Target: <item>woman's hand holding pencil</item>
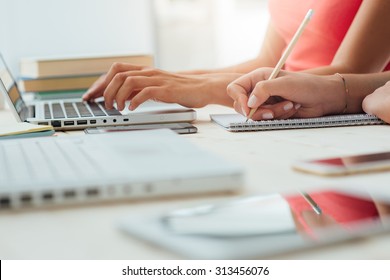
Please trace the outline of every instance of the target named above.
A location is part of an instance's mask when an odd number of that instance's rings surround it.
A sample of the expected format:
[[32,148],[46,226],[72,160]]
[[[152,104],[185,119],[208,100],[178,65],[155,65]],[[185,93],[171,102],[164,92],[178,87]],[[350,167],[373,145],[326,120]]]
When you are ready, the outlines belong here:
[[[252,91],[256,91],[257,84],[253,82],[252,75],[253,77],[253,72],[245,75],[228,86],[228,94],[235,100],[234,108],[246,116],[247,120],[252,119],[260,104],[263,104],[265,101],[260,102],[257,97]],[[287,59],[311,18],[313,14],[313,10],[310,9],[307,13],[301,24],[275,67],[272,72],[267,78],[267,80],[271,80],[277,77]],[[273,108],[272,103],[277,103],[281,99],[274,95],[273,100],[269,100],[267,105],[269,110],[263,111],[260,117],[262,119],[273,119],[275,116],[271,109]],[[299,110],[300,104],[294,104],[291,102],[285,101],[275,108],[279,108],[282,104],[284,110],[289,113],[285,116],[286,112],[282,112],[282,117],[287,118],[289,114],[296,114],[292,109]],[[252,93],[250,96],[246,107],[241,104],[243,100],[242,96],[237,101],[237,93],[243,93],[241,92]],[[247,106],[251,109],[247,115]],[[248,82],[250,86],[248,87]]]

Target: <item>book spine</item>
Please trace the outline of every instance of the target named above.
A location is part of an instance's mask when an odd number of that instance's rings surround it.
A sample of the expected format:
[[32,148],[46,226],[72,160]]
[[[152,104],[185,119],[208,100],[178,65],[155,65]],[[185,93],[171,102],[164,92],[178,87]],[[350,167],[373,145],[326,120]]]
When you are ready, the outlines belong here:
[[101,76],[97,75],[98,76],[81,76],[57,78],[35,79],[30,79],[22,78],[19,82],[19,89],[24,92],[33,92],[56,91],[63,91],[76,90],[87,89]]
[[20,68],[21,76],[29,78],[44,78],[64,76],[87,75],[95,75],[105,73],[109,70],[113,63],[120,62],[143,66],[153,66],[153,57],[149,55],[139,55],[137,56],[126,56],[110,57],[90,58],[68,59],[29,60],[27,59],[21,61]]
[[82,96],[85,92],[85,90],[73,90],[69,91],[61,91],[41,92],[35,92],[34,94],[34,98],[37,100],[51,100],[64,99],[68,99],[81,98]]

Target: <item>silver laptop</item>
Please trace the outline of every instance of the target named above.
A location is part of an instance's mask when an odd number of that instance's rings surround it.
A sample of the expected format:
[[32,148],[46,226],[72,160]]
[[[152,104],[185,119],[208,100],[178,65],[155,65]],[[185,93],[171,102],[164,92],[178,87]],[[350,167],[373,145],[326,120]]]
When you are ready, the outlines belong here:
[[229,163],[225,160],[200,149],[170,130],[159,130],[141,131],[94,135],[51,137],[5,140],[0,141],[0,210],[19,208],[80,203],[153,197],[187,195],[205,193],[238,191],[243,185],[243,169],[236,164]]
[[96,102],[84,102],[80,99],[72,99],[45,101],[35,101],[28,104],[24,101],[16,82],[9,70],[3,58],[0,53],[0,89],[4,92],[5,98],[18,121],[24,121],[36,124],[48,125],[52,125],[55,130],[68,130],[83,129],[89,127],[93,127],[117,125],[157,123],[186,122],[193,122],[196,118],[196,113],[193,109],[186,108],[177,104],[169,104],[158,102],[149,101],[140,106],[135,112],[125,111],[120,112],[116,109],[106,110],[104,105],[104,101]]

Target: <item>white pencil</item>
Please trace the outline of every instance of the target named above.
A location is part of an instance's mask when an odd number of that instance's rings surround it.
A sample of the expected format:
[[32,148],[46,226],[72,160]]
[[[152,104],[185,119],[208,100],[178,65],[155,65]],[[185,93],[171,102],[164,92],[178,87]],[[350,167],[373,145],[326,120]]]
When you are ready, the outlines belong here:
[[[311,8],[307,13],[301,24],[290,42],[287,47],[273,71],[268,79],[269,80],[276,78],[287,59],[294,47],[304,30],[306,26],[312,17],[312,16],[314,12]],[[252,108],[248,116],[246,121],[247,121],[252,118],[254,113],[256,112],[257,108]]]

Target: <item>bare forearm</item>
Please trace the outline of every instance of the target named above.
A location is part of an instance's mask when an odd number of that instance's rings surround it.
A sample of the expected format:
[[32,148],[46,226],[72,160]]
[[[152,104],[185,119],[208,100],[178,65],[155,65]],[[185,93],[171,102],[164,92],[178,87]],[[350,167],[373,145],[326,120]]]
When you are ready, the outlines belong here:
[[390,80],[390,72],[383,72],[385,73],[365,74],[346,74],[344,75],[348,89],[348,98],[347,113],[351,113],[362,112],[362,103],[365,97],[384,85]]
[[302,71],[302,72],[319,75],[331,75],[335,73],[351,73],[360,74],[375,73],[380,72],[384,69],[382,67],[373,69],[370,72],[368,69],[355,67],[347,65],[348,64],[341,64],[337,65],[331,65],[314,68]]
[[205,74],[201,75],[204,81],[202,88],[202,91],[206,94],[207,104],[217,104],[226,106],[231,107],[233,106],[233,101],[227,94],[227,87],[231,82],[235,80],[241,76],[241,74],[234,74],[230,73],[224,74],[219,73],[217,74]]
[[261,60],[262,59],[256,58],[239,64],[226,67],[223,68],[213,69],[198,70],[182,71],[178,73],[185,74],[207,74],[226,73],[238,73],[243,74],[248,73],[260,67],[268,66]]

